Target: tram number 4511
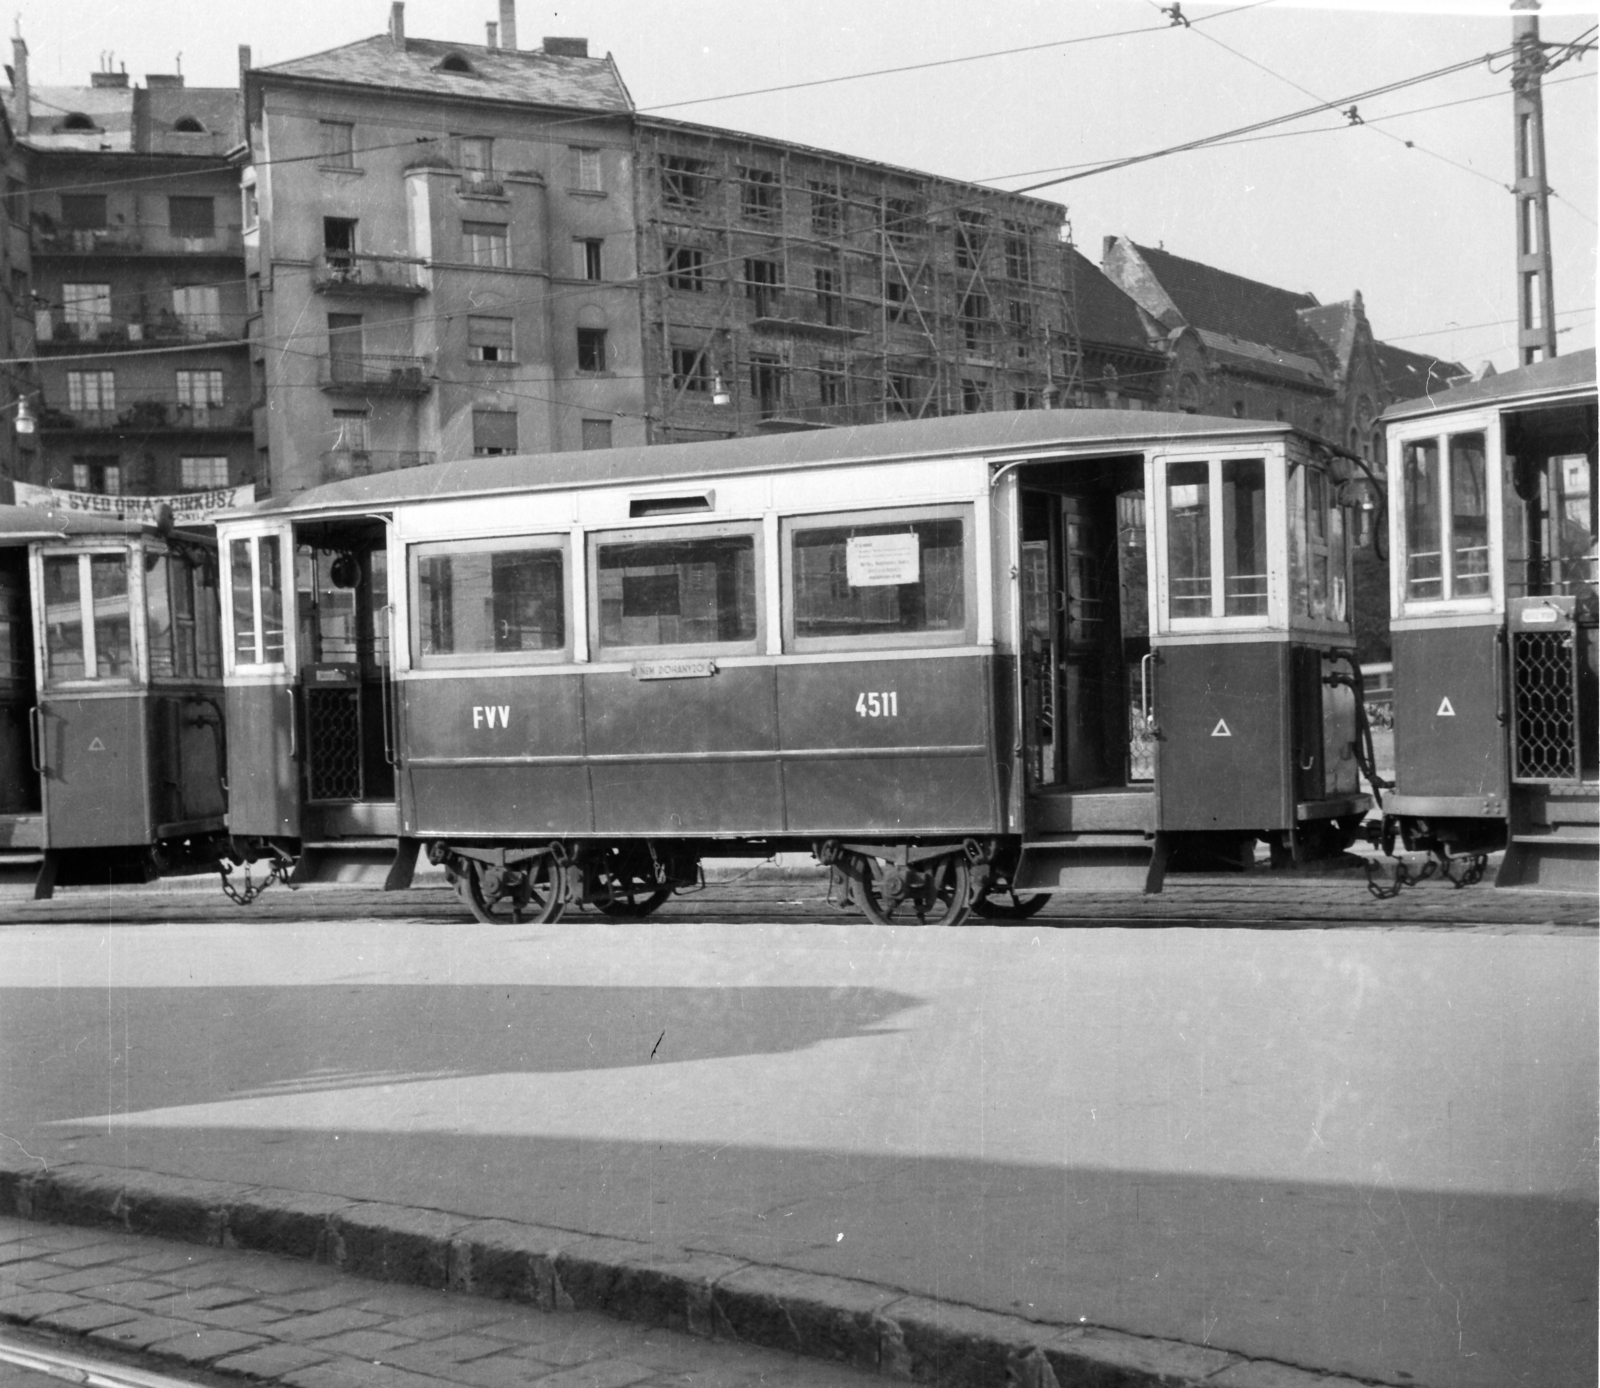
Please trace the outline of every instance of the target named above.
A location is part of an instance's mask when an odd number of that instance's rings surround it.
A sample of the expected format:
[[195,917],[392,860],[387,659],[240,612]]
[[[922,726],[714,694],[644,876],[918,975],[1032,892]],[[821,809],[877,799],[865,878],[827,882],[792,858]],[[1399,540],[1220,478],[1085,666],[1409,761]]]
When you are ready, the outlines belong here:
[[854,709],[860,717],[898,717],[897,691],[859,693]]

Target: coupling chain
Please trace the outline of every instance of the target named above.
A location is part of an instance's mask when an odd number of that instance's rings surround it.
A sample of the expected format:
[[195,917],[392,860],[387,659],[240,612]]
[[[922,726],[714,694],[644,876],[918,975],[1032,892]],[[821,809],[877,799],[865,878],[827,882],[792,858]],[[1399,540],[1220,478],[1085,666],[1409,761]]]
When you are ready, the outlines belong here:
[[286,881],[293,867],[292,860],[281,857],[275,857],[266,877],[258,885],[252,881],[249,861],[242,864],[243,888],[236,888],[230,880],[232,866],[226,859],[219,862],[220,884],[225,895],[237,905],[248,906],[274,884]]

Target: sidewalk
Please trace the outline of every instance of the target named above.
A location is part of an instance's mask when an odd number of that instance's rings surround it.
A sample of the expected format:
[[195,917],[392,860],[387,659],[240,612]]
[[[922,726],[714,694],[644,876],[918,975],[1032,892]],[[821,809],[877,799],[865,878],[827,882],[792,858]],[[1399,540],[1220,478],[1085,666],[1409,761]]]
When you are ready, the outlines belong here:
[[435,1388],[446,1383],[478,1388],[690,1388],[858,1388],[875,1380],[859,1370],[627,1323],[589,1312],[552,1313],[438,1291],[389,1286],[313,1264],[256,1253],[178,1245],[148,1237],[0,1219],[0,1339],[115,1359],[182,1377],[193,1370],[301,1388]]
[[[906,1294],[896,1289],[620,1239],[597,1238],[498,1220],[465,1221],[436,1212],[70,1165],[31,1175],[0,1165],[0,1325],[66,1339],[65,1349],[147,1355],[162,1367],[298,1388],[516,1388],[734,1388],[862,1388],[883,1376],[960,1388],[1355,1388],[1358,1381],[1188,1344],[1083,1326],[1050,1325]],[[17,1210],[71,1223],[16,1218]]]

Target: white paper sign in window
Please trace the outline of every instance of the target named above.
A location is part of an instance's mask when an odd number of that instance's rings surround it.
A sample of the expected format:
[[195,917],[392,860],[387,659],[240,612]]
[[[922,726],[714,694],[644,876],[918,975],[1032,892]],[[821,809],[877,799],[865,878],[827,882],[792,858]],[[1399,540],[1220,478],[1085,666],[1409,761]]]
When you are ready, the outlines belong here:
[[850,536],[847,542],[847,580],[850,587],[870,587],[918,583],[920,579],[920,540],[914,531],[899,533]]

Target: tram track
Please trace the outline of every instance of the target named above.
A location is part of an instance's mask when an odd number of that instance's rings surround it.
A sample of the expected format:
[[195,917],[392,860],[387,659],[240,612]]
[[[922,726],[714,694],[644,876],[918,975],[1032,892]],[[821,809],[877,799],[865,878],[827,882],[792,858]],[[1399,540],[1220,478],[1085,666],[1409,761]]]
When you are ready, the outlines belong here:
[[[1029,921],[969,921],[961,930],[1005,930],[1225,928],[1263,930],[1380,929],[1595,932],[1599,924],[1593,897],[1529,891],[1500,892],[1483,885],[1461,890],[1431,882],[1384,901],[1371,898],[1359,873],[1344,870],[1331,877],[1285,878],[1281,875],[1202,875],[1171,880],[1158,896],[1131,896],[1126,893],[1062,893]],[[33,925],[140,926],[221,921],[249,925],[360,920],[474,926],[468,909],[447,886],[430,884],[397,893],[358,887],[275,889],[247,907],[238,907],[196,882],[183,891],[161,883],[148,888],[64,891],[48,902],[0,895],[0,928]],[[858,911],[830,904],[821,874],[714,881],[701,889],[673,897],[646,921],[619,921],[581,907],[571,909],[552,926],[508,925],[508,929],[566,930],[708,924],[847,925],[875,929]]]

